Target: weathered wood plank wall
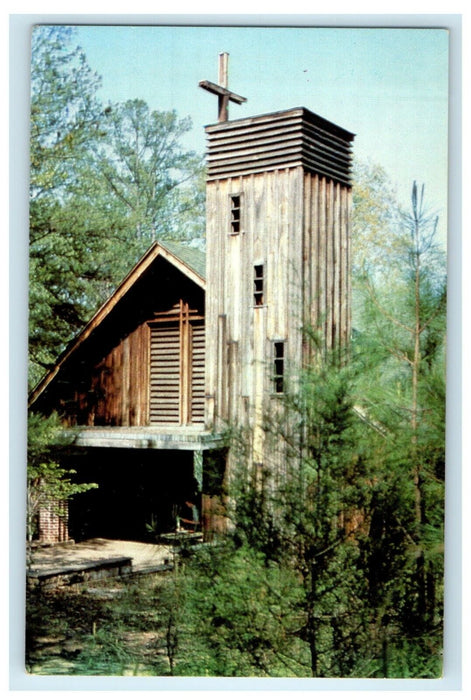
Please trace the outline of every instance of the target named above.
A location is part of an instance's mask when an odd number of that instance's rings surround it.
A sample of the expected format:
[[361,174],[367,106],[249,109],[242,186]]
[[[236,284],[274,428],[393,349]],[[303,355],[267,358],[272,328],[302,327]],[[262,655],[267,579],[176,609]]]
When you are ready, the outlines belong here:
[[[245,182],[232,179],[218,182],[214,190],[208,187],[208,207],[227,211],[231,192],[244,190],[243,232],[231,235],[229,218],[221,224],[208,222],[208,286],[207,313],[209,327],[218,327],[218,333],[208,336],[207,394],[216,398],[216,412],[224,419],[237,419],[240,411],[235,408],[237,402],[232,396],[228,402],[232,407],[229,415],[225,407],[225,394],[238,390],[239,397],[248,396],[253,400],[257,391],[270,394],[268,356],[266,341],[285,341],[290,362],[294,366],[303,360],[301,327],[306,323],[322,330],[326,351],[347,342],[350,332],[350,320],[348,234],[347,227],[350,196],[341,185],[296,168],[249,176]],[[258,307],[254,302],[254,265],[263,266],[264,282],[264,304]],[[230,362],[226,355],[226,344],[238,343],[237,355],[232,349]],[[224,375],[225,366],[231,375],[231,382]]]
[[[93,325],[85,340],[79,343],[55,378],[36,399],[34,410],[48,411],[58,410],[67,426],[131,426],[204,424],[204,290],[174,268],[164,259],[158,257],[100,324]],[[176,331],[173,347],[169,345],[171,339],[163,337],[155,327],[160,324],[161,329],[174,323]],[[168,367],[169,352],[174,352],[175,367]],[[176,387],[169,385],[170,370],[175,372]]]
[[[144,323],[124,338],[105,355],[97,364],[90,367],[90,372],[84,376],[80,387],[76,388],[74,397],[66,412],[68,425],[106,425],[131,426],[146,425],[149,420],[149,387],[150,383],[149,368],[150,336],[148,324]],[[72,410],[75,402],[76,410]]]
[[[295,385],[297,368],[312,357],[312,349],[304,339],[302,329],[306,324],[321,331],[324,351],[347,345],[350,334],[349,236],[351,198],[350,167],[350,145],[353,135],[302,109],[206,127],[209,145],[207,191],[207,292],[206,311],[208,328],[218,330],[207,335],[206,410],[207,427],[218,430],[227,424],[236,425],[246,422],[253,432],[253,461],[263,460],[263,415],[273,405],[274,344],[282,342],[284,365],[291,374],[286,379]],[[239,223],[235,230],[232,222],[234,203],[240,204]],[[259,290],[263,274],[263,293]]]

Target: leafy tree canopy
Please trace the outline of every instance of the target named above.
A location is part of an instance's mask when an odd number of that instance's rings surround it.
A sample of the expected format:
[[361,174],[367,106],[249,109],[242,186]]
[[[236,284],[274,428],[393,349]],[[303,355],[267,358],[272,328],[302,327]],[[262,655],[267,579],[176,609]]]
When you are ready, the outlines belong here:
[[31,94],[30,262],[30,382],[33,387],[66,345],[155,239],[203,239],[204,193],[202,159],[181,146],[181,139],[190,127],[189,119],[179,119],[175,113],[151,111],[142,100],[104,106],[96,96],[101,80],[91,69],[84,54],[74,43],[73,28],[37,26],[33,32]]

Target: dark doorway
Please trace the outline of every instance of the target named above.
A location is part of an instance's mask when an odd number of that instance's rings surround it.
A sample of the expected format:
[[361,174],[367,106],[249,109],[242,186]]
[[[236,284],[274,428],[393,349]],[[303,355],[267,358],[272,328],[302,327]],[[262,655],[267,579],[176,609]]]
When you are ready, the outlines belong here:
[[198,500],[197,487],[193,474],[193,453],[189,451],[173,451],[98,448],[88,449],[69,457],[67,466],[77,470],[76,479],[80,482],[93,482],[98,484],[98,488],[76,496],[72,500],[69,507],[69,534],[76,542],[96,537],[148,542],[155,542],[159,534],[174,531],[179,510],[187,500]]

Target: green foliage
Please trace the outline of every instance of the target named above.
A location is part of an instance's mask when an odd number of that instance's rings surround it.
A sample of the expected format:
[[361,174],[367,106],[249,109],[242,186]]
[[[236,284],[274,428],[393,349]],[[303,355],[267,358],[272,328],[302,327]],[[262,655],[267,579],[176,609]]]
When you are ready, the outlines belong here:
[[[183,611],[175,672],[215,675],[311,675],[319,677],[438,677],[441,672],[443,601],[443,518],[444,414],[443,332],[444,328],[443,278],[439,267],[423,268],[420,289],[422,362],[417,377],[416,421],[411,423],[411,362],[415,357],[407,345],[414,336],[408,330],[390,334],[388,324],[408,326],[416,313],[415,279],[404,264],[405,236],[395,251],[404,251],[393,262],[398,266],[391,279],[402,292],[395,296],[390,287],[377,286],[382,275],[375,277],[377,298],[371,306],[376,310],[391,299],[395,315],[365,324],[366,331],[357,335],[349,365],[342,364],[335,353],[296,373],[296,389],[279,396],[264,420],[265,437],[277,455],[284,454],[282,474],[274,464],[251,466],[248,462],[250,435],[234,427],[227,433],[239,457],[239,472],[231,475],[229,490],[234,530],[223,545],[207,549],[187,567],[180,604]],[[406,368],[391,350],[392,340],[410,360]],[[416,460],[420,458],[420,481],[416,481]],[[189,654],[190,646],[197,651],[197,660]],[[417,523],[419,490],[421,516]],[[438,274],[426,280],[425,272]]]
[[[203,172],[203,161],[193,152],[184,150],[179,143],[191,126],[189,118],[179,120],[175,112],[150,111],[145,101],[134,99],[121,104],[109,105],[105,111],[104,127],[106,136],[104,144],[98,150],[96,161],[96,181],[105,183],[110,199],[120,211],[126,222],[129,242],[135,240],[142,252],[154,239],[186,239],[189,231],[181,230],[185,212],[197,213],[196,202],[180,196],[184,182],[191,182],[194,199],[196,177]],[[204,213],[201,207],[198,214]],[[197,194],[201,197],[201,188]]]
[[156,238],[198,239],[201,245],[204,229],[204,197],[202,160],[179,144],[190,126],[189,119],[178,119],[174,112],[152,112],[142,100],[131,100],[123,104],[103,106],[96,95],[101,80],[91,69],[83,53],[74,43],[74,28],[38,26],[33,31],[31,97],[30,264],[30,386],[34,386],[64,348]]
[[[424,205],[424,188],[420,191],[413,183],[410,214],[402,214],[398,246],[385,271],[372,275],[365,268],[357,278],[357,288],[362,295],[361,331],[355,337],[354,352],[363,369],[357,385],[359,402],[366,410],[371,421],[382,428],[382,436],[375,439],[375,487],[371,510],[371,537],[362,542],[366,569],[369,573],[370,599],[379,619],[385,619],[397,649],[415,649],[409,661],[418,668],[428,652],[427,668],[438,668],[442,644],[443,556],[445,438],[445,377],[444,354],[446,311],[446,288],[444,257],[434,241],[436,217],[427,214]],[[397,669],[389,672],[394,675],[401,664],[402,652],[398,651],[398,658],[387,662]]]
[[301,619],[298,609],[302,591],[296,572],[280,567],[273,562],[268,565],[263,554],[248,546],[236,544],[228,538],[224,543],[200,549],[186,566],[184,580],[184,607],[180,632],[180,644],[175,673],[179,675],[223,676],[306,676],[308,660],[307,648],[298,635]]
[[[296,638],[308,663],[300,673],[329,677],[431,677],[441,675],[443,601],[443,497],[445,402],[443,350],[445,312],[444,280],[439,252],[433,249],[430,235],[425,251],[420,249],[420,275],[417,283],[417,241],[408,234],[397,238],[396,257],[389,262],[397,267],[386,286],[381,286],[381,272],[374,279],[375,300],[364,295],[366,330],[356,336],[350,363],[344,367],[337,356],[326,357],[306,369],[294,371],[297,387],[277,399],[264,420],[265,441],[271,442],[271,453],[285,456],[280,474],[275,464],[249,466],[247,448],[251,436],[233,429],[234,444],[239,451],[240,473],[231,479],[235,544],[259,558],[266,570],[259,578],[265,582],[269,568],[295,573],[296,607],[286,598],[285,616],[298,620]],[[233,600],[238,599],[232,588],[248,583],[241,560],[239,573],[245,583],[221,576]],[[219,609],[218,587],[212,584],[217,601],[208,593],[213,607]],[[237,561],[230,554],[220,571]],[[433,264],[421,257],[424,252],[433,256]]]
[[399,225],[401,217],[401,212],[397,200],[397,195],[384,169],[376,163],[359,161],[355,159],[353,165],[353,179],[352,250],[353,284],[355,285],[357,275],[366,269],[372,274],[386,273],[391,274],[390,265],[400,247],[403,236]]
[[363,607],[365,584],[359,565],[361,553],[355,542],[364,528],[363,514],[370,497],[369,476],[364,458],[358,420],[353,410],[353,367],[339,367],[337,357],[326,357],[301,372],[299,387],[295,394],[283,397],[283,410],[270,430],[272,437],[281,436],[286,446],[285,474],[274,498],[274,514],[279,513],[281,549],[280,556],[285,566],[296,567],[303,579],[304,635],[310,650],[310,669],[313,676],[353,676],[364,658],[359,652],[367,643],[368,612]]
[[33,30],[32,49],[30,164],[30,338],[31,382],[36,382],[64,342],[81,327],[90,310],[83,283],[86,273],[82,256],[85,243],[74,238],[72,226],[64,218],[63,209],[68,197],[68,191],[76,180],[78,166],[85,156],[91,142],[100,138],[99,131],[100,106],[96,99],[99,80],[90,70],[82,53],[72,46],[72,31],[64,27],[38,27]]
[[74,481],[75,470],[62,468],[58,459],[58,451],[67,445],[67,441],[61,437],[61,424],[56,414],[46,417],[32,413],[28,417],[28,451],[27,474],[27,528],[28,540],[31,541],[35,535],[36,519],[41,508],[48,507],[54,507],[58,515],[62,514],[63,505],[71,496],[99,487],[94,483],[78,483]]
[[[199,564],[201,570],[189,584],[197,600],[205,600],[203,611],[191,595],[189,599],[196,608],[194,619],[201,618],[196,634],[204,643],[206,664],[205,673],[230,673],[236,675],[287,675],[329,677],[361,675],[366,672],[365,650],[368,646],[370,615],[365,605],[366,583],[361,574],[361,549],[356,545],[364,526],[361,516],[370,496],[364,456],[359,451],[360,422],[353,410],[352,390],[354,377],[350,368],[339,369],[336,356],[298,373],[297,391],[277,397],[277,404],[264,418],[265,439],[278,455],[277,463],[251,466],[247,463],[250,438],[244,431],[232,430],[232,447],[238,454],[238,467],[231,476],[229,489],[234,531],[224,546],[207,551],[208,561]],[[249,660],[241,653],[243,647],[250,650]]]
[[[91,71],[82,52],[72,45],[73,29],[59,26],[38,26],[33,29],[32,46],[31,100],[31,129],[30,152],[31,174],[31,197],[33,206],[39,208],[39,212],[34,209],[35,217],[40,220],[41,204],[48,205],[55,197],[66,194],[67,186],[74,181],[74,164],[88,147],[90,139],[99,137],[98,123],[100,112],[100,106],[96,98],[96,92],[100,84],[99,78]],[[39,231],[33,229],[33,233],[39,236]]]

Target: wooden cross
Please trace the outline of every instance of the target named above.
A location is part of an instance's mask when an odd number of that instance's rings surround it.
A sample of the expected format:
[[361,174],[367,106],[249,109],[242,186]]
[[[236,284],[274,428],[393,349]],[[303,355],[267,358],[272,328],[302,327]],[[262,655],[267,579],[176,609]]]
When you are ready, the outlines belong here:
[[199,82],[199,86],[208,91],[218,96],[218,121],[223,122],[228,120],[228,105],[230,101],[241,104],[248,99],[232,92],[228,88],[228,62],[229,54],[224,52],[219,54],[219,74],[218,78],[219,84],[215,84],[209,81],[205,80]]

